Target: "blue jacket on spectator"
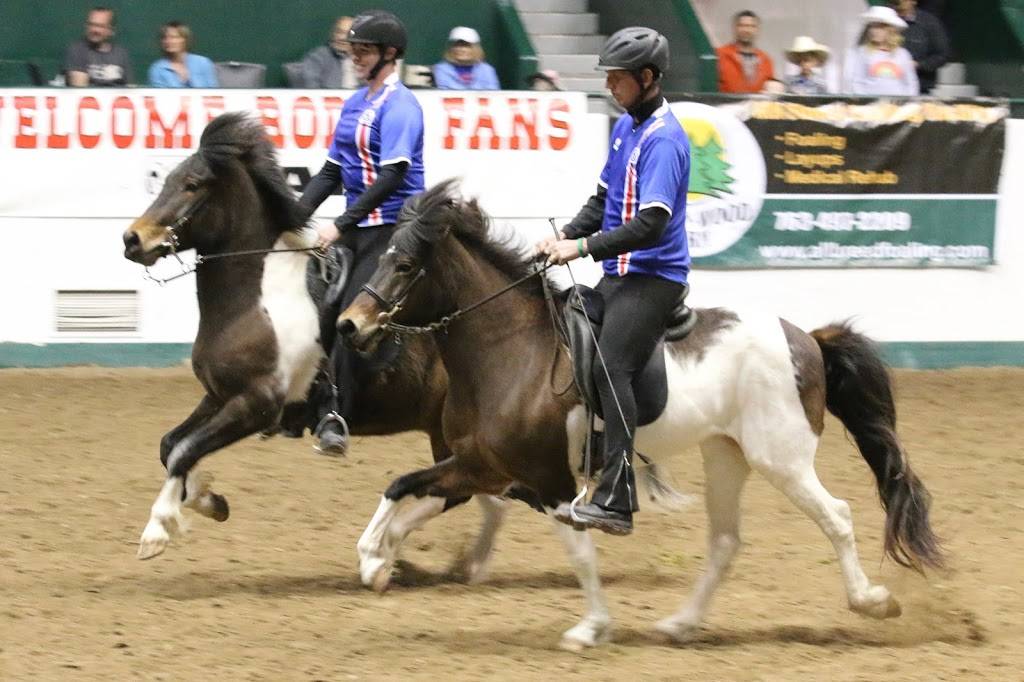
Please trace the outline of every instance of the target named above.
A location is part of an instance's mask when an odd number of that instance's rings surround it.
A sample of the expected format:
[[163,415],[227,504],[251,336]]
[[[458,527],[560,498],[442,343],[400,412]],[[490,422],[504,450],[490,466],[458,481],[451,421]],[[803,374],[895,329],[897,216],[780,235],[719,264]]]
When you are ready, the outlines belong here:
[[457,65],[445,60],[434,65],[433,72],[436,87],[440,89],[469,90],[497,90],[501,88],[496,72],[490,64],[483,62],[465,66]]
[[172,67],[170,61],[166,58],[159,59],[150,66],[148,76],[150,86],[155,87],[180,88],[214,88],[219,86],[213,63],[209,58],[188,52],[185,56],[185,63],[189,73],[189,81],[183,82],[178,74]]

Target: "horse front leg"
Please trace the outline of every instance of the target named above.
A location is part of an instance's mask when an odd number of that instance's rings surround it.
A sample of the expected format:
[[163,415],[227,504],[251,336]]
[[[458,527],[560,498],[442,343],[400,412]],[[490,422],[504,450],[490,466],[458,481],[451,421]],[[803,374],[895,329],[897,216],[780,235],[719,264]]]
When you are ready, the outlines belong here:
[[182,513],[182,507],[189,507],[218,520],[226,520],[228,513],[227,500],[209,489],[211,477],[192,469],[202,457],[260,430],[276,419],[281,403],[269,393],[242,394],[231,399],[203,419],[196,418],[190,428],[177,428],[177,441],[160,456],[169,474],[151,509],[150,517],[140,539],[137,555],[139,559],[149,559],[162,553],[173,536],[183,533],[188,528]]
[[409,534],[445,510],[448,500],[462,498],[480,492],[468,474],[459,465],[453,456],[428,468],[410,473],[396,479],[385,492],[376,512],[357,543],[361,579],[364,585],[378,592],[384,591],[389,584],[401,544]]
[[585,531],[577,531],[555,519],[553,509],[545,509],[546,513],[551,517],[556,532],[562,540],[576,573],[587,602],[587,611],[582,620],[564,633],[559,646],[565,650],[576,652],[608,642],[611,638],[612,630],[612,620],[601,587],[596,551],[591,536]]

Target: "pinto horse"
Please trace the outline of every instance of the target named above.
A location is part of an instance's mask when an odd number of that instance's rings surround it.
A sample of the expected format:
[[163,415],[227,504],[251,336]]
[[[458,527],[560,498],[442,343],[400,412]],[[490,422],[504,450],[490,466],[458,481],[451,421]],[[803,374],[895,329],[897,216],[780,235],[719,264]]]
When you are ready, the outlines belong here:
[[[306,272],[315,233],[304,227],[305,219],[276,161],[275,152],[259,122],[236,113],[220,115],[204,130],[198,150],[170,173],[158,198],[124,233],[125,257],[148,266],[172,252],[194,248],[204,261],[196,269],[200,322],[192,353],[192,367],[206,393],[192,414],[160,440],[160,458],[168,474],[139,543],[138,558],[147,559],[163,552],[171,537],[185,528],[182,506],[221,522],[229,518],[227,499],[209,489],[213,477],[195,468],[201,458],[247,436],[276,427],[285,407],[303,402],[322,359],[317,311],[306,284]],[[352,419],[353,434],[374,435],[421,429],[429,434],[435,461],[450,456],[441,433],[441,409],[448,380],[432,339],[420,337],[403,344],[391,367],[368,376]],[[470,582],[482,580],[504,509],[501,501],[479,498],[485,515],[482,533],[459,567]],[[469,496],[448,501],[451,507]]]
[[[530,267],[518,253],[489,237],[488,220],[476,204],[455,198],[449,181],[406,203],[389,247],[370,282],[339,319],[338,331],[356,348],[370,348],[389,332],[417,326],[445,330],[435,336],[450,380],[444,408],[444,429],[453,456],[430,467],[401,476],[391,484],[358,544],[362,582],[379,590],[385,589],[403,535],[444,510],[446,498],[482,493],[500,495],[514,485],[532,490],[549,513],[576,496],[573,454],[578,453],[587,427],[579,395],[552,389],[568,380],[571,369],[559,347],[539,278],[529,278]],[[850,609],[876,619],[900,615],[900,607],[887,588],[871,583],[859,562],[848,503],[830,496],[819,480],[813,466],[826,406],[845,424],[875,476],[886,517],[885,550],[897,563],[917,569],[941,566],[943,555],[929,524],[929,494],[909,464],[895,430],[895,410],[888,373],[871,342],[842,323],[805,333],[792,324],[762,312],[698,309],[696,327],[684,339],[664,344],[669,399],[659,417],[637,433],[636,448],[657,462],[698,443],[703,456],[710,538],[706,569],[681,610],[657,624],[658,630],[680,641],[690,637],[702,622],[711,599],[739,548],[739,495],[751,468],[764,476],[822,529],[837,551]],[[562,645],[573,650],[602,643],[610,637],[611,620],[601,591],[594,548],[589,535],[556,522],[586,595],[589,609],[583,620],[563,635]],[[463,315],[473,305],[506,288],[508,292]]]

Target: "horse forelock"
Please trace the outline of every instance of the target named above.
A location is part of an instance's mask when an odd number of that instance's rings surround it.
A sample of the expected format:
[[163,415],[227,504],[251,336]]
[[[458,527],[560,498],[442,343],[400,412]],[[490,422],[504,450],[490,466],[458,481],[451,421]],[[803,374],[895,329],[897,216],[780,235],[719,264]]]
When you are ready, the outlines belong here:
[[231,112],[219,116],[207,126],[202,135],[197,154],[215,175],[237,162],[249,174],[261,196],[265,200],[281,230],[304,227],[305,217],[277,161],[277,154],[261,122],[242,112]]

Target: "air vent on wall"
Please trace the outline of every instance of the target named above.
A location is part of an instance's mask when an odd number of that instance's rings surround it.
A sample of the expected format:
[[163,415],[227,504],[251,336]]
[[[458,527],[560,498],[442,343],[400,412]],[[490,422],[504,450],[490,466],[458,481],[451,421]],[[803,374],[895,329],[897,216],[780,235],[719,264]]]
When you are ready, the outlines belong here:
[[138,331],[139,311],[138,290],[57,290],[56,295],[56,329],[58,333],[100,333],[117,334],[134,333]]

